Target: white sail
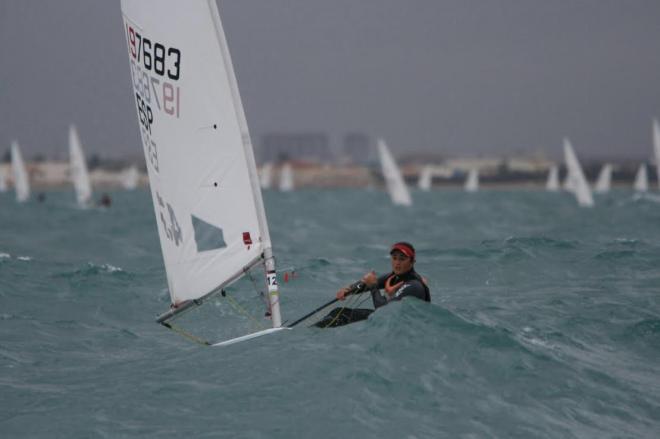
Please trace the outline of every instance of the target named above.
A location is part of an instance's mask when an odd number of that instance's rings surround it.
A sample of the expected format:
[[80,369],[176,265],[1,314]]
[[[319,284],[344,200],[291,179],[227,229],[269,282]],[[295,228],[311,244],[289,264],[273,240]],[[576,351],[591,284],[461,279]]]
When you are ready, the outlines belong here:
[[272,181],[273,167],[272,163],[269,162],[264,164],[261,168],[259,178],[260,176],[260,184],[262,189],[270,189],[272,185]]
[[585,207],[592,207],[594,203],[590,187],[589,186],[584,175],[582,168],[570,142],[568,139],[564,139],[564,156],[568,172],[567,179],[567,184],[565,184],[575,196],[580,206]]
[[594,190],[594,192],[603,194],[609,192],[611,186],[612,166],[611,164],[604,164],[599,174]]
[[70,167],[70,173],[76,195],[77,202],[80,207],[84,207],[89,206],[92,195],[91,183],[87,166],[81,143],[75,125],[70,125],[69,130],[69,145]]
[[656,169],[656,174],[659,190],[660,188],[660,127],[657,120],[653,119],[653,138],[654,154]]
[[464,190],[468,192],[477,192],[479,188],[479,174],[478,169],[474,168],[469,171],[464,187]]
[[388,147],[383,139],[378,139],[378,149],[383,176],[385,180],[387,189],[392,201],[395,205],[412,206],[412,200],[407,187],[404,181],[398,166],[390,152]]
[[635,191],[640,192],[648,192],[648,177],[646,164],[641,164],[636,174],[634,183],[634,187]]
[[559,191],[560,188],[559,183],[559,173],[558,168],[555,164],[550,168],[546,184],[546,190],[554,192]]
[[567,171],[562,187],[563,190],[568,192],[573,193],[576,191],[576,180],[574,176],[571,174],[570,168],[569,170],[567,166]]
[[127,190],[133,190],[137,188],[139,181],[139,176],[140,178],[139,172],[137,166],[133,165],[123,171],[121,177],[121,183],[123,188]]
[[16,198],[18,202],[26,202],[30,195],[30,187],[28,175],[20,150],[20,148],[17,141],[13,141],[11,147],[11,155],[15,190],[16,192]]
[[288,192],[294,190],[294,184],[293,171],[291,166],[288,162],[283,164],[280,170],[279,190],[283,192]]
[[433,172],[432,166],[428,165],[423,167],[420,173],[418,181],[418,188],[423,191],[428,191],[431,189]]
[[258,264],[265,264],[273,327],[281,327],[278,294],[270,239],[252,146],[232,64],[215,0],[122,0],[121,5],[139,122],[169,289],[174,310],[158,321],[165,320],[181,309],[216,292],[243,276],[246,270]]
[[7,190],[7,177],[5,173],[4,167],[0,164],[0,192],[6,192]]

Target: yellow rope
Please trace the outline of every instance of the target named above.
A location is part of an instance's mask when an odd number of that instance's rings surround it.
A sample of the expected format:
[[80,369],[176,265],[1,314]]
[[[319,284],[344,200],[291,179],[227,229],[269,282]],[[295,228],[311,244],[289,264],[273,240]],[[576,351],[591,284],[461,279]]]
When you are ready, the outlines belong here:
[[357,298],[364,293],[358,293],[360,294],[355,294],[350,296],[350,297],[347,301],[348,303],[341,308],[341,309],[331,321],[326,325],[323,327],[326,328],[331,327],[337,320],[348,306],[349,305],[353,306],[352,305],[356,302],[357,302]]
[[180,335],[196,343],[206,346],[210,346],[212,344],[207,341],[193,335],[187,332],[181,328],[170,323],[163,323],[163,325]]
[[237,311],[245,316],[255,324],[260,329],[266,329],[266,326],[265,326],[246,311],[237,301],[227,294],[225,296],[229,301],[229,302]]

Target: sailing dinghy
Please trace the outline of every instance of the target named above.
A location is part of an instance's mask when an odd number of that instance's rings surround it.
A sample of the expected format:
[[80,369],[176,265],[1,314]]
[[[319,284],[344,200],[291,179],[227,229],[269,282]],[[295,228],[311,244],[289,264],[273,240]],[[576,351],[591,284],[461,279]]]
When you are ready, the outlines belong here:
[[139,171],[136,165],[132,165],[127,168],[122,172],[121,177],[121,184],[124,189],[129,190],[135,190],[139,183]]
[[213,345],[225,345],[271,333],[282,329],[274,259],[251,141],[226,40],[215,0],[122,0],[121,4],[139,123],[172,307],[156,320],[171,329],[173,321],[184,312],[200,306],[213,296],[218,304],[231,297],[225,297],[225,289],[254,268],[264,268],[271,328],[248,333]]
[[549,191],[554,192],[558,191],[560,187],[559,184],[559,173],[557,165],[552,165],[549,171],[548,177],[546,183],[546,190]]
[[261,168],[260,177],[260,184],[262,189],[270,189],[272,185],[272,181],[273,167],[272,163],[269,162],[264,164]]
[[472,168],[469,172],[466,181],[464,185],[464,191],[472,193],[478,191],[479,187],[479,174],[478,169]]
[[648,177],[646,164],[641,164],[637,171],[634,183],[634,191],[643,193],[648,191]]
[[412,205],[412,200],[407,187],[404,181],[399,168],[390,151],[387,145],[383,139],[378,139],[378,147],[379,155],[383,176],[385,180],[387,189],[393,204],[397,205],[408,206]]
[[568,139],[564,139],[564,157],[567,168],[567,174],[566,181],[564,185],[565,189],[573,193],[580,207],[594,207],[593,195],[585,177],[581,166],[570,142]]
[[430,165],[425,165],[422,169],[419,176],[418,183],[418,188],[423,191],[430,191],[432,184],[433,170]]
[[288,192],[293,191],[294,187],[294,180],[292,167],[290,163],[286,162],[282,166],[280,170],[279,189],[282,192]]
[[16,200],[21,203],[27,201],[30,195],[30,187],[28,175],[22,156],[19,145],[17,141],[13,141],[11,147],[11,156],[14,182],[14,186],[16,193]]
[[70,171],[71,179],[74,186],[77,202],[79,207],[84,208],[90,205],[92,194],[91,182],[84,154],[77,130],[74,124],[69,126],[69,143]]
[[3,167],[0,164],[0,193],[8,191],[7,190],[7,178]]
[[594,192],[601,194],[608,193],[610,191],[612,174],[612,164],[604,164],[599,174],[596,184],[594,188]]

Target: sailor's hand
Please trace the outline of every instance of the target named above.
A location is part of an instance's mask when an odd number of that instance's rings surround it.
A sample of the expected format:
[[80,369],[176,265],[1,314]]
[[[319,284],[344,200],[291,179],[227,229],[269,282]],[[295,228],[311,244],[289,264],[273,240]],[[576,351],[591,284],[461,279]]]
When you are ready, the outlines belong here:
[[376,285],[378,280],[376,273],[372,270],[363,276],[362,280],[367,286],[368,287],[372,287]]
[[336,294],[336,298],[339,300],[344,300],[347,292],[348,292],[348,288],[341,288]]

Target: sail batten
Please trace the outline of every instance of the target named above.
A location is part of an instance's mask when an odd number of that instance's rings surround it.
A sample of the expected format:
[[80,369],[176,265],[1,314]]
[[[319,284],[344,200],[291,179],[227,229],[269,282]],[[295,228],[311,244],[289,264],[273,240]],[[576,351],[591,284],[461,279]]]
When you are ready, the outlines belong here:
[[[239,279],[247,269],[262,262],[268,272],[274,270],[269,232],[248,128],[220,17],[214,0],[122,0],[122,10],[136,106],[171,300],[173,307],[191,301],[200,301]],[[279,325],[279,309],[273,309],[273,324]],[[270,300],[277,302],[276,288]]]

